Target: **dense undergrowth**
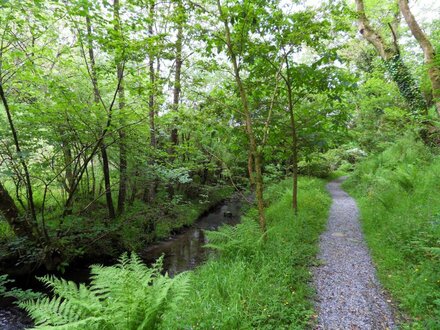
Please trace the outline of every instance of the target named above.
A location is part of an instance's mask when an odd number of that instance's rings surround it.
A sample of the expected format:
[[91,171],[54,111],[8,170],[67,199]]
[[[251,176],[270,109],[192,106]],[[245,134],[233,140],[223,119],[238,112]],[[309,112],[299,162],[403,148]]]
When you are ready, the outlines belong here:
[[223,226],[219,231],[208,233],[211,248],[218,250],[207,263],[193,272],[184,273],[172,279],[160,274],[161,263],[147,269],[134,254],[131,258],[126,255],[121,258],[119,264],[111,267],[92,266],[92,285],[78,285],[51,277],[41,279],[55,292],[54,297],[19,303],[34,319],[39,329],[230,329],[305,329],[314,322],[314,313],[311,299],[313,292],[309,284],[311,277],[310,267],[314,263],[319,235],[325,227],[330,201],[322,179],[300,178],[300,208],[298,216],[294,217],[291,206],[292,196],[290,179],[271,186],[267,190],[267,199],[270,204],[267,210],[268,227],[267,240],[262,237],[257,223],[255,210],[250,210],[238,226]]
[[384,285],[395,298],[399,305],[413,319],[408,326],[412,329],[440,329],[440,164],[440,159],[435,150],[431,150],[413,137],[409,136],[398,141],[382,152],[359,164],[345,186],[357,198],[361,213],[364,232],[375,261],[380,279]]
[[324,188],[323,181],[318,179],[300,178],[299,201],[300,209],[298,217],[293,216],[291,204],[292,197],[290,179],[268,188],[267,199],[270,204],[267,210],[268,232],[266,242],[260,234],[255,213],[251,211],[243,218],[242,223],[234,227],[223,227],[220,231],[209,234],[210,246],[220,251],[217,256],[195,271],[192,277],[192,289],[184,307],[175,314],[168,314],[162,327],[166,329],[304,329],[313,321],[313,307],[309,299],[313,293],[309,285],[311,278],[310,268],[317,250],[317,240],[325,225],[329,207],[330,199]]
[[[204,193],[192,198],[178,195],[170,202],[164,202],[165,198],[151,205],[137,200],[131,205],[127,205],[126,212],[113,221],[109,222],[105,214],[105,205],[98,203],[86,213],[80,216],[67,216],[61,221],[61,217],[48,218],[47,223],[52,244],[49,250],[57,251],[59,260],[56,266],[61,271],[72,261],[79,257],[90,259],[102,257],[116,257],[123,251],[138,251],[152,242],[166,238],[185,227],[192,225],[202,214],[232,194],[232,187],[219,185],[205,188]],[[22,266],[39,264],[44,258],[48,248],[43,248],[21,238],[17,238],[6,221],[0,217],[0,272],[10,272],[9,265]],[[61,230],[64,234],[60,235],[56,229]]]

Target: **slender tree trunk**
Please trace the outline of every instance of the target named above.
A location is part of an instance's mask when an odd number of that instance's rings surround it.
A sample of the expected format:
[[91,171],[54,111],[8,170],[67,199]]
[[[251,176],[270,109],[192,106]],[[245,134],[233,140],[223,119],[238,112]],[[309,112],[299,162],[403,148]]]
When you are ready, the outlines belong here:
[[[128,179],[127,176],[127,152],[126,145],[125,118],[124,107],[125,109],[125,93],[123,75],[123,67],[122,63],[123,57],[123,50],[117,52],[116,58],[117,74],[117,78],[120,83],[118,94],[119,107],[120,129],[118,130],[119,138],[119,185],[118,204],[117,213],[121,215],[124,211],[126,198],[127,184]],[[119,41],[122,41],[122,35],[120,17],[119,8],[120,10],[120,4],[119,0],[114,0],[114,29],[119,37]]]
[[108,206],[109,216],[110,220],[115,218],[115,209],[113,203],[111,191],[111,186],[109,168],[108,158],[107,154],[106,145],[102,142],[100,149],[101,147],[101,152],[103,165],[103,169],[104,173],[103,172],[104,179],[105,191],[107,206]]
[[410,10],[408,3],[408,0],[399,0],[399,7],[413,35],[416,39],[421,47],[424,53],[425,63],[427,67],[428,71],[428,75],[431,82],[432,93],[434,100],[437,112],[440,116],[440,63],[436,60],[437,56],[434,48],[432,44],[429,40],[426,35],[421,28]]
[[[110,173],[108,157],[105,143],[106,142],[102,141],[99,147],[102,159],[103,172],[105,188],[106,200],[108,210],[109,218],[111,219],[115,218],[115,210],[112,197]],[[100,93],[98,85],[94,52],[92,37],[92,33],[90,16],[86,14],[86,20],[88,43],[88,49],[90,61],[90,71],[94,94],[94,101],[95,105],[99,105],[100,101]],[[105,136],[101,139],[105,140]],[[108,116],[110,116],[111,115],[109,112]],[[108,117],[108,121],[111,118]]]
[[[183,18],[182,18],[184,11],[182,0],[177,0],[177,10],[176,10],[178,17],[177,38],[175,46],[175,52],[176,50],[175,59],[175,71],[173,93],[173,111],[178,112],[179,108],[180,97],[181,89],[181,71],[183,62],[182,57],[183,28]],[[179,143],[178,138],[178,131],[176,127],[173,127],[171,134],[171,142],[174,147]]]
[[14,143],[18,159],[23,169],[24,173],[26,190],[27,194],[28,208],[31,218],[33,227],[39,234],[39,230],[37,222],[36,211],[34,202],[32,185],[28,168],[26,163],[23,158],[18,136],[12,117],[10,110],[3,88],[3,85],[0,81],[0,97],[2,101],[6,114],[13,138]]
[[252,154],[249,150],[248,153],[248,162],[247,164],[248,168],[248,172],[250,189],[251,191],[255,191],[255,187],[254,170],[254,163]]
[[[183,20],[184,10],[182,0],[176,0],[177,6],[176,10],[177,22],[177,37],[175,45],[175,70],[174,75],[173,98],[173,104],[172,109],[175,113],[176,116],[173,121],[173,126],[171,132],[170,141],[171,139],[170,158],[172,162],[176,157],[176,147],[179,143],[178,130],[176,126],[177,122],[177,116],[179,109],[180,98],[181,88],[181,71],[183,62],[182,55],[183,31]],[[175,186],[171,183],[167,185],[167,190],[169,198],[172,199],[175,193]]]
[[221,7],[220,0],[217,0],[219,14],[225,28],[225,39],[233,68],[235,78],[242,104],[244,116],[245,116],[246,131],[248,136],[250,152],[254,160],[256,193],[258,213],[259,213],[259,220],[260,228],[265,235],[266,232],[266,222],[265,218],[264,205],[262,167],[262,156],[258,149],[253,129],[252,120],[247,94],[241,78],[240,71],[236,55],[234,51],[228,20],[224,16],[223,11]]
[[69,147],[68,142],[64,139],[63,138],[62,145],[64,160],[66,165],[65,178],[67,191],[70,191],[72,186],[73,186],[74,176],[72,168],[72,165],[73,161],[71,148]]
[[91,168],[91,177],[92,181],[90,195],[94,198],[96,194],[96,179],[94,165],[94,159],[92,158],[90,162]]
[[[156,90],[155,63],[155,58],[154,53],[150,50],[149,57],[149,78],[150,82],[149,99],[148,105],[149,109],[150,138],[150,145],[155,153],[157,146],[156,136],[155,117],[156,112],[155,97]],[[148,28],[150,37],[153,37],[154,33],[153,22],[155,14],[155,2],[151,0],[149,11],[149,18],[150,20]],[[149,183],[148,199],[150,202],[154,201],[156,194],[157,190],[158,182],[155,176],[150,184]],[[153,155],[152,163],[155,163],[154,157]]]
[[288,104],[290,120],[292,137],[292,167],[293,185],[292,189],[293,195],[292,205],[295,215],[299,214],[298,213],[298,151],[297,134],[293,103],[292,96],[292,87],[289,79],[287,84],[288,100]]

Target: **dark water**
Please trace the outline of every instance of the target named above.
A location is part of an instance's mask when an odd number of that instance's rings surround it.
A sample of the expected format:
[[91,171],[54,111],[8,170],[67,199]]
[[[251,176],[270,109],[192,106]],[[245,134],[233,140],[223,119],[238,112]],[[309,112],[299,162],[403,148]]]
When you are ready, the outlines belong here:
[[202,246],[207,243],[204,230],[214,230],[223,224],[227,224],[234,225],[238,223],[240,218],[240,209],[241,203],[239,198],[234,197],[216,208],[198,220],[193,227],[189,228],[180,234],[175,236],[170,239],[151,246],[138,253],[144,261],[148,264],[152,263],[164,253],[164,270],[168,272],[170,276],[183,271],[192,269],[201,263],[205,260],[209,251]]
[[[236,225],[240,219],[241,200],[238,196],[234,196],[212,210],[202,217],[191,227],[184,230],[179,234],[168,239],[147,247],[142,251],[138,252],[139,256],[148,264],[154,263],[157,258],[164,255],[163,265],[164,271],[168,272],[171,276],[180,272],[193,269],[205,261],[210,251],[202,247],[207,243],[204,230],[214,230],[224,224]],[[32,326],[32,324],[23,311],[0,300],[0,330],[21,330]],[[88,266],[71,268],[62,277],[77,282],[86,282],[89,275],[89,270]]]

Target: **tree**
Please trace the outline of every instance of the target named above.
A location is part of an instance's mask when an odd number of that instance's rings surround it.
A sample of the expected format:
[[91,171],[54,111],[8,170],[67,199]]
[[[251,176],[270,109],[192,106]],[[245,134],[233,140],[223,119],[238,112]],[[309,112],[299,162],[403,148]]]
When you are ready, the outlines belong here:
[[381,34],[373,28],[366,14],[365,8],[363,0],[356,0],[356,9],[358,17],[359,31],[368,42],[373,45],[383,60],[391,77],[398,85],[400,92],[407,102],[414,114],[419,113],[426,114],[427,106],[425,101],[408,68],[402,59],[398,43],[397,27],[398,21],[398,12],[394,11],[394,18],[392,22],[388,24],[392,37],[392,42],[387,42]]
[[118,92],[119,114],[119,123],[120,127],[118,131],[119,137],[119,188],[117,214],[122,214],[124,210],[127,191],[127,148],[126,143],[125,120],[125,100],[124,77],[124,52],[125,47],[122,33],[120,13],[120,4],[119,0],[114,0],[113,7],[114,11],[113,16],[116,43],[115,58],[117,74],[117,79],[120,83]]
[[[173,111],[177,114],[179,110],[180,97],[181,91],[181,83],[182,79],[181,76],[183,61],[182,55],[183,31],[183,27],[185,20],[185,11],[182,0],[177,0],[176,3],[175,17],[177,33],[176,37],[175,48],[174,78],[173,89],[173,103],[172,107]],[[179,144],[178,137],[178,129],[175,127],[173,127],[171,133],[171,142],[173,146],[173,152],[175,152],[175,146]]]
[[416,20],[409,7],[408,0],[398,0],[399,7],[401,12],[413,35],[418,42],[423,51],[425,60],[425,64],[427,67],[428,74],[431,84],[431,88],[432,94],[434,98],[435,106],[438,114],[440,117],[440,62],[437,57],[435,50],[432,44]]
[[18,210],[6,190],[1,185],[0,188],[2,211],[13,226],[14,229],[19,233],[23,232],[27,234],[29,238],[32,237],[32,229],[38,231],[36,210],[34,202],[32,183],[30,177],[28,166],[23,156],[18,137],[17,131],[15,127],[11,112],[4,92],[3,85],[0,80],[0,97],[4,107],[16,150],[16,156],[18,159],[24,173],[24,179],[27,193],[28,209],[31,223],[34,224],[30,227],[24,223],[22,228],[17,220],[18,218]]
[[33,238],[33,229],[25,219],[20,216],[19,211],[13,200],[4,186],[0,182],[0,214],[2,214],[18,237],[26,237]]
[[[102,105],[105,109],[98,83],[96,68],[95,54],[94,54],[92,30],[90,12],[88,7],[87,12],[85,16],[87,32],[87,43],[89,58],[89,74],[93,89],[94,102],[95,106],[99,107]],[[110,171],[106,144],[103,137],[99,147],[101,153],[102,165],[104,180],[106,201],[107,205],[109,218],[114,219],[116,214],[113,202],[111,186]],[[112,119],[112,106],[107,112],[107,129],[110,127]],[[84,60],[87,65],[88,62],[85,56],[85,52],[83,51]],[[118,70],[118,80],[123,78],[123,74],[120,75]]]
[[224,24],[224,40],[233,69],[233,73],[240,97],[247,135],[249,143],[249,151],[252,156],[254,166],[256,194],[259,217],[259,222],[262,232],[266,233],[266,223],[264,209],[264,199],[263,195],[264,189],[263,185],[262,162],[262,151],[257,144],[256,138],[254,133],[253,122],[248,96],[241,74],[241,68],[238,61],[238,56],[240,56],[240,50],[243,50],[243,43],[249,42],[249,39],[245,40],[241,37],[248,37],[249,32],[249,27],[252,23],[248,21],[252,15],[251,11],[245,11],[253,8],[252,4],[247,3],[242,14],[243,20],[237,24],[242,24],[239,28],[243,29],[240,34],[236,30],[234,35],[242,39],[234,40],[232,35],[230,26],[231,22],[230,11],[225,11],[221,4],[220,0],[217,0],[217,7],[220,21]]

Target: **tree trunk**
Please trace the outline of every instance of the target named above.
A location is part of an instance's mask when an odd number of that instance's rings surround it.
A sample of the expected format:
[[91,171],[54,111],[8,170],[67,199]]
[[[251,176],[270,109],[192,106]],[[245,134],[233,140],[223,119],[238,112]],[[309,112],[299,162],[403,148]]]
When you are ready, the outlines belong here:
[[[173,92],[173,111],[178,112],[179,108],[180,97],[181,89],[181,71],[183,62],[182,57],[183,28],[183,18],[184,10],[182,0],[177,0],[177,9],[176,11],[178,16],[177,36],[175,47],[176,54],[175,55],[175,72]],[[171,133],[171,142],[174,147],[179,143],[178,138],[178,129],[174,126]],[[173,148],[173,152],[175,151]]]
[[64,157],[65,167],[66,168],[65,172],[65,181],[66,191],[70,191],[72,186],[73,186],[74,177],[73,173],[72,166],[73,161],[71,148],[69,146],[68,142],[63,137],[62,144],[62,148]]
[[15,233],[18,237],[22,237],[26,236],[29,238],[33,238],[33,232],[32,227],[26,221],[26,220],[21,218],[18,209],[15,204],[13,200],[0,182],[0,214],[2,214]]
[[266,222],[265,218],[264,205],[262,167],[262,156],[258,149],[253,129],[251,113],[249,108],[248,97],[242,81],[236,55],[234,51],[228,20],[224,16],[223,11],[221,7],[220,0],[217,0],[219,14],[225,28],[225,39],[233,68],[235,78],[242,104],[244,116],[245,116],[246,131],[248,136],[250,152],[254,160],[255,174],[256,194],[260,228],[265,236],[266,230]]
[[23,158],[21,149],[17,134],[8,103],[4,92],[2,83],[0,81],[0,97],[2,101],[7,117],[8,122],[10,127],[17,155],[24,172],[26,189],[27,194],[28,210],[30,214],[32,222],[32,225],[37,232],[39,232],[39,230],[37,222],[36,211],[34,202],[32,185],[28,168],[26,163]]
[[[119,117],[120,127],[118,131],[119,137],[119,188],[117,213],[121,214],[124,212],[127,188],[127,158],[126,139],[124,111],[125,105],[125,93],[123,77],[123,50],[117,52],[116,56],[117,78],[119,82],[120,80],[118,93],[119,111]],[[120,5],[119,0],[114,0],[114,29],[119,38],[119,42],[123,40],[122,35],[120,17],[119,8],[120,10]],[[123,45],[118,45],[122,48]]]
[[[105,143],[102,141],[99,147],[101,152],[103,172],[105,188],[106,200],[108,210],[109,218],[111,219],[115,218],[115,209],[113,203],[111,188],[111,184],[109,164],[107,152]],[[94,101],[95,105],[99,105],[101,101],[100,93],[98,85],[94,52],[92,38],[91,22],[90,17],[87,13],[86,18],[86,22],[88,42],[88,49],[90,60],[90,71],[94,94]],[[103,135],[102,140],[105,138]],[[108,120],[110,119],[108,116]]]
[[115,211],[112,198],[111,187],[111,186],[108,157],[107,155],[106,146],[103,142],[100,147],[101,151],[103,166],[103,171],[105,190],[106,200],[110,219],[114,219],[115,217]]
[[247,162],[248,168],[249,183],[250,189],[251,191],[255,191],[255,187],[254,170],[254,163],[252,154],[249,150],[248,153],[248,164]]
[[[157,147],[156,135],[155,120],[156,109],[155,102],[156,84],[155,69],[154,65],[155,63],[155,57],[152,51],[150,51],[149,56],[149,78],[150,82],[149,99],[148,105],[149,109],[150,138],[150,144],[151,148],[155,151]],[[150,202],[154,201],[157,191],[158,181],[155,176],[152,181],[149,185],[148,194],[148,199]],[[152,0],[150,4],[149,17],[150,20],[148,28],[150,37],[154,36],[153,22],[155,14],[155,2]],[[153,164],[155,163],[154,156],[153,156],[151,161]]]
[[410,10],[408,3],[408,0],[399,0],[399,7],[413,35],[416,39],[421,47],[424,53],[425,63],[428,69],[428,75],[431,82],[432,93],[434,100],[437,112],[440,116],[440,66],[436,60],[436,54],[435,50],[433,46],[421,28]]
[[298,147],[297,138],[296,123],[294,114],[292,94],[292,88],[291,84],[289,80],[287,80],[288,104],[291,128],[292,138],[292,154],[293,152],[292,161],[292,167],[293,185],[292,190],[293,196],[292,205],[295,215],[299,214],[298,213]]
[[416,84],[409,70],[404,63],[401,57],[397,42],[397,37],[393,28],[390,24],[394,39],[392,43],[387,43],[379,33],[373,29],[365,13],[364,3],[363,0],[355,0],[358,17],[359,31],[367,41],[373,45],[381,57],[384,61],[388,71],[398,86],[400,92],[413,112],[426,114],[427,105],[418,86]]

